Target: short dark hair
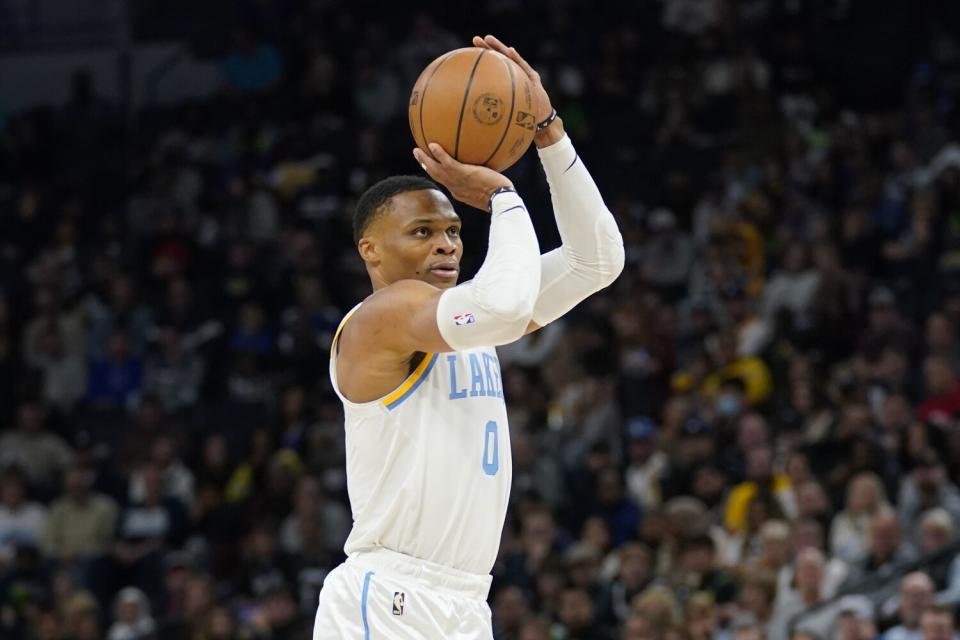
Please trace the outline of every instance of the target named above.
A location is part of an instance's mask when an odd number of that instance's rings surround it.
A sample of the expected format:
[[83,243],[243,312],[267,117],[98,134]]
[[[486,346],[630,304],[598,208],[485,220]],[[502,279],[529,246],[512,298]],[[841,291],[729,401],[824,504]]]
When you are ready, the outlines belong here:
[[370,186],[361,196],[357,203],[353,218],[353,232],[354,242],[358,243],[368,225],[382,210],[394,196],[406,192],[426,190],[440,190],[439,186],[433,182],[423,177],[411,175],[400,175],[386,178]]

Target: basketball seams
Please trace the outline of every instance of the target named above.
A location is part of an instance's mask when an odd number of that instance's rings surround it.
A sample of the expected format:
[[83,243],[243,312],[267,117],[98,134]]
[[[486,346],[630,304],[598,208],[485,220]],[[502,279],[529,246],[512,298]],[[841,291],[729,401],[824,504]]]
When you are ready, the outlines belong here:
[[459,145],[462,126],[464,113],[476,71],[483,56],[489,50],[481,50],[474,63],[467,81],[463,96],[463,99],[458,121],[454,149],[453,158],[459,160]]
[[432,157],[428,147],[428,139],[425,132],[423,120],[423,111],[426,100],[426,96],[430,82],[439,70],[442,65],[456,53],[456,51],[451,51],[444,56],[438,61],[436,66],[427,78],[420,96],[419,112],[420,134],[423,139],[423,145],[422,149]]
[[[514,164],[530,144],[534,134],[530,109],[530,84],[525,75],[512,61],[493,50],[476,48],[464,48],[447,52],[428,65],[416,82],[410,99],[409,118],[414,141],[428,154],[428,142],[438,142],[459,162],[481,165],[500,171]],[[427,136],[426,126],[429,121],[434,132]],[[488,50],[492,54],[484,60],[484,55]]]
[[510,61],[501,55],[497,57],[506,68],[509,74],[511,90],[511,100],[509,113],[502,136],[490,155],[482,164],[486,165],[490,162],[500,149],[509,131],[513,119],[513,115],[515,107],[516,93],[515,79]]

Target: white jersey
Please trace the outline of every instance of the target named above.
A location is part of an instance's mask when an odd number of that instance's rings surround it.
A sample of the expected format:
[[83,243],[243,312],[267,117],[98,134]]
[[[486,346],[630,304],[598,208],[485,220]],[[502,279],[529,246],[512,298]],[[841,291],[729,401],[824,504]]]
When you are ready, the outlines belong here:
[[331,350],[330,374],[334,389],[344,404],[347,482],[354,524],[344,548],[346,555],[383,548],[470,573],[489,574],[497,556],[508,503],[512,474],[511,451],[499,362],[494,347],[447,353],[427,353],[417,367],[395,391],[376,401],[355,404],[341,395],[336,376],[336,337],[356,308],[342,320]]

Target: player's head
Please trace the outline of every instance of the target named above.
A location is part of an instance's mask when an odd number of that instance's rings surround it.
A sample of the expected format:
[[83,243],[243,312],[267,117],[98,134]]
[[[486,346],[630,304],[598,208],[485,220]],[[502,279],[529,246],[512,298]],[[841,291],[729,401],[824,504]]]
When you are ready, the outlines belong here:
[[433,182],[417,176],[393,176],[374,184],[359,199],[353,219],[354,238],[369,273],[375,289],[403,279],[418,279],[442,288],[455,286],[459,274],[459,263],[463,249],[460,237],[460,220],[449,200]]

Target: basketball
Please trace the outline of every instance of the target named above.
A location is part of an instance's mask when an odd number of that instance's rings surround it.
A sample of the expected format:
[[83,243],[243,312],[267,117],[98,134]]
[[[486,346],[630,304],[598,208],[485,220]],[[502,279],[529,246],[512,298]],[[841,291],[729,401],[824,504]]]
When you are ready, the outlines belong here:
[[498,52],[488,49],[471,47],[451,51],[437,58],[426,67],[414,85],[408,108],[409,123],[414,140],[419,148],[429,154],[428,143],[437,142],[453,157],[462,163],[486,166],[501,172],[514,164],[528,148],[534,137],[536,126],[533,101],[529,79],[516,63]]

